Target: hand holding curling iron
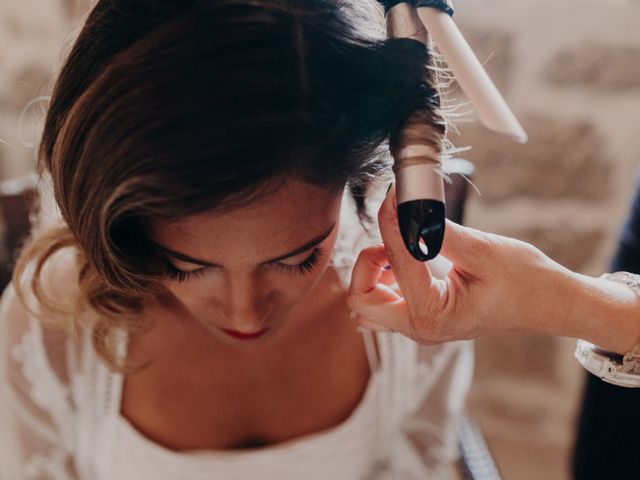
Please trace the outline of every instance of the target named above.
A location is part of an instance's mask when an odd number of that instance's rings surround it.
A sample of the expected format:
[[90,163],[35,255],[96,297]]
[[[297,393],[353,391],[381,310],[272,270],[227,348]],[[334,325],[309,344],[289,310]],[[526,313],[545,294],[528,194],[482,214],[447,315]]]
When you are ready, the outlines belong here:
[[[632,348],[637,340],[640,299],[632,290],[620,284],[572,272],[544,255],[540,250],[525,242],[461,226],[448,221],[440,258],[428,263],[416,261],[405,248],[398,226],[395,188],[391,188],[379,211],[378,219],[384,245],[367,248],[361,252],[354,267],[349,299],[350,307],[359,314],[360,325],[374,330],[398,332],[422,344],[430,344],[496,334],[529,333],[569,336],[589,340],[611,351],[624,353]],[[440,270],[440,279],[435,276],[436,270]]]

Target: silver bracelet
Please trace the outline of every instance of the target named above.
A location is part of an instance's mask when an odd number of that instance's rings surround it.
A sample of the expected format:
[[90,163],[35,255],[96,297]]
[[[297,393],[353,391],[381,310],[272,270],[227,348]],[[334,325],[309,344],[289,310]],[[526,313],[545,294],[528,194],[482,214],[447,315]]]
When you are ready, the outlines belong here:
[[[604,381],[619,386],[635,388],[640,388],[640,343],[636,344],[632,350],[624,355],[609,352],[595,345],[584,340],[578,339],[574,356],[584,368]],[[601,277],[627,286],[640,292],[640,275],[622,271],[613,273],[604,273]]]

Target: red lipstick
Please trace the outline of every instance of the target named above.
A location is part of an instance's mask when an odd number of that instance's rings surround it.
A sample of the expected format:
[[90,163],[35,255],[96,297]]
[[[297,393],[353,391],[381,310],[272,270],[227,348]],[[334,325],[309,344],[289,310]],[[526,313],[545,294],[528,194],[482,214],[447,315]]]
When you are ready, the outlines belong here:
[[269,329],[265,329],[257,332],[251,333],[245,333],[227,329],[220,329],[225,333],[235,338],[245,340],[257,338],[263,335]]

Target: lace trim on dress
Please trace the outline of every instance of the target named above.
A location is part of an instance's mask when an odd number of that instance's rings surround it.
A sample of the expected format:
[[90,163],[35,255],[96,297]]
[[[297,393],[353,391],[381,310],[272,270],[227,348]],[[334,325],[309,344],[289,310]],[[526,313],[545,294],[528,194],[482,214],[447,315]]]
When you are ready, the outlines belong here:
[[30,382],[30,397],[37,406],[50,413],[57,428],[62,428],[64,443],[69,447],[73,447],[72,436],[69,430],[70,420],[72,420],[68,387],[60,383],[48,362],[43,344],[41,326],[37,320],[31,318],[29,330],[25,332],[20,342],[14,346],[11,353],[12,359],[20,364],[23,378]]
[[71,407],[69,389],[59,381],[49,364],[43,342],[41,325],[37,319],[31,318],[29,328],[23,335],[20,342],[12,347],[11,354],[12,359],[21,365],[21,372],[23,377],[30,385],[29,397],[39,408],[48,413],[56,429],[55,433],[34,416],[31,415],[19,405],[13,410],[32,430],[38,432],[40,437],[47,440],[51,447],[47,453],[40,452],[32,455],[24,464],[24,474],[26,479],[41,479],[45,475],[53,480],[68,480],[66,465],[74,447],[74,420]]
[[32,455],[28,461],[24,466],[24,470],[25,480],[41,480],[45,478],[53,480],[70,480],[66,469],[66,465],[68,458],[67,453],[58,448],[52,451],[49,455],[37,454]]

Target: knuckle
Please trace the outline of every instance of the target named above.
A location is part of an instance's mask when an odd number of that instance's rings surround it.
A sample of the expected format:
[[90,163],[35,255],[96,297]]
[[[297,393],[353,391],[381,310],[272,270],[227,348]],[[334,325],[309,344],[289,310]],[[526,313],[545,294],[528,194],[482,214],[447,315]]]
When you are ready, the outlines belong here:
[[418,313],[417,311],[410,311],[408,317],[408,329],[410,332],[410,336],[420,343],[426,345],[433,345],[450,340],[450,332],[443,328],[443,324],[439,319],[437,314],[433,311],[426,311]]
[[429,323],[425,316],[417,313],[417,312],[410,310],[408,314],[407,328],[408,336],[420,342],[425,341],[429,336],[429,329],[428,327]]
[[523,250],[524,253],[532,259],[536,259],[541,258],[545,256],[541,250],[533,245],[525,242],[519,241],[518,242]]
[[518,239],[505,237],[499,237],[503,246],[512,255],[517,255],[520,260],[526,262],[534,262],[545,257],[545,256],[541,250],[533,245],[524,241]]
[[357,258],[356,263],[365,264],[374,263],[378,253],[379,248],[374,246],[370,246],[362,249],[359,254]]

